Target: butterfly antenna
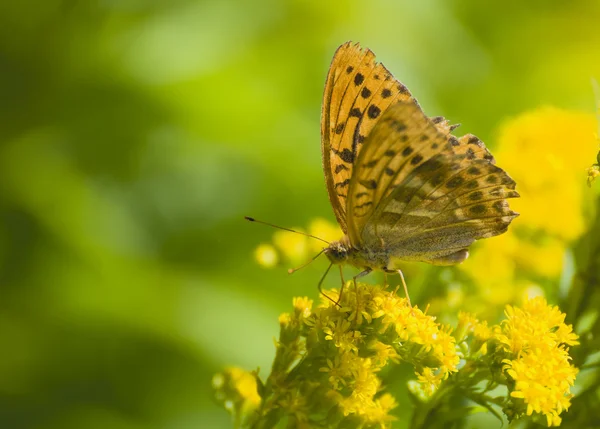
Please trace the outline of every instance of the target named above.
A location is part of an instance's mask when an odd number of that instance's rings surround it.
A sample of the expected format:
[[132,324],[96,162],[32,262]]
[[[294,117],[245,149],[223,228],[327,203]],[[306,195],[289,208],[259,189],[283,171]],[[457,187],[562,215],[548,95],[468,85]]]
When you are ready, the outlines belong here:
[[315,260],[324,252],[328,249],[326,248],[322,250],[316,255],[308,261],[302,265],[296,268],[288,269],[288,274],[292,274],[297,271],[307,266]]
[[317,237],[313,235],[283,227],[279,226],[266,222],[257,220],[251,217],[245,216],[245,219],[251,222],[261,223],[274,228],[283,230],[295,233],[302,235],[319,240],[329,245],[331,243],[321,238]]

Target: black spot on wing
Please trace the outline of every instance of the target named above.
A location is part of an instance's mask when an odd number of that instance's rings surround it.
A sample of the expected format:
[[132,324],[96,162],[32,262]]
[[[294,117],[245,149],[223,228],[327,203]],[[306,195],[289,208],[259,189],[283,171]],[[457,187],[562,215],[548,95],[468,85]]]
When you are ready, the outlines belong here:
[[395,119],[391,122],[391,126],[398,132],[401,132],[407,129],[407,125],[403,122]]
[[354,159],[354,155],[352,151],[346,148],[341,152],[336,153],[338,154],[338,155],[344,162],[349,163],[353,163]]
[[402,94],[408,94],[409,92],[407,88],[407,87],[400,83],[398,83],[397,87],[398,91]]
[[354,208],[354,209],[358,209],[366,207],[373,204],[373,202],[369,201],[368,201],[364,203],[359,205],[355,205]]
[[468,198],[473,201],[477,201],[482,199],[483,198],[483,194],[481,191],[477,191],[472,193],[471,193]]
[[502,179],[502,184],[510,188],[514,188],[514,187],[516,184],[516,182],[507,175]]
[[443,173],[437,173],[431,178],[429,182],[432,186],[436,187],[440,185],[445,181],[446,177],[447,176]]
[[[431,158],[419,166],[417,170],[414,171],[419,171],[419,173],[423,173],[427,172],[428,173],[436,170],[442,167],[443,163],[438,159],[434,158]],[[421,155],[417,155],[415,157],[419,156]]]
[[365,187],[365,188],[373,190],[377,188],[377,182],[374,180],[360,180],[359,183]]
[[464,181],[464,179],[463,178],[459,176],[455,176],[446,183],[446,187],[451,188],[455,188],[461,185]]
[[487,209],[486,208],[485,204],[479,204],[472,206],[469,208],[469,212],[473,214],[481,214],[485,213]]
[[370,105],[367,113],[369,117],[369,118],[374,119],[378,117],[381,111],[379,107],[375,105]]
[[338,164],[334,170],[336,174],[342,171],[343,170],[348,170],[348,167],[346,165],[342,164]]
[[359,108],[353,108],[350,112],[350,117],[356,117],[360,118],[362,115],[362,113]]
[[350,184],[350,179],[345,179],[344,181],[336,183],[335,186],[336,190],[338,188],[342,188],[348,186],[349,182]]
[[502,213],[504,212],[504,210],[507,205],[506,201],[504,200],[497,200],[499,201],[495,201],[492,206],[497,212]]
[[465,186],[467,189],[474,189],[478,187],[479,186],[477,180],[472,180],[468,182],[467,183]]
[[357,73],[354,78],[354,83],[356,86],[360,86],[363,82],[364,81],[364,77],[361,73]]
[[416,154],[411,160],[411,164],[414,165],[418,164],[423,160],[423,156],[419,155],[421,154]]

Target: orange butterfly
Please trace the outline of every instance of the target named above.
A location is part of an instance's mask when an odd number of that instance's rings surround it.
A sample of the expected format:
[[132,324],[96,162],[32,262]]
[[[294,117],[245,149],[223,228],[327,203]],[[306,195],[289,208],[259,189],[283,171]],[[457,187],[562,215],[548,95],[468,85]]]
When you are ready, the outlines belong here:
[[322,151],[323,166],[328,193],[337,220],[345,235],[323,250],[331,262],[326,274],[333,264],[349,264],[362,269],[353,281],[375,270],[400,274],[406,292],[406,286],[398,264],[402,261],[419,261],[437,265],[450,265],[460,263],[468,257],[468,248],[475,240],[502,234],[518,214],[510,209],[506,199],[520,196],[515,190],[515,183],[504,170],[496,166],[494,158],[478,138],[470,134],[458,138],[451,134],[454,128],[442,117],[428,118],[405,86],[393,77],[383,65],[376,62],[374,52],[349,42],[339,47],[333,58],[326,81],[321,119]]
[[326,81],[321,121],[323,167],[330,200],[337,219],[345,235],[340,241],[331,243],[325,252],[332,264],[349,264],[364,269],[353,280],[375,269],[387,272],[399,272],[398,261],[420,261],[438,265],[450,265],[464,261],[468,255],[468,246],[478,239],[491,237],[503,233],[518,214],[510,210],[506,198],[518,197],[514,181],[500,168],[494,165],[494,158],[478,138],[470,134],[457,138],[451,134],[453,128],[443,117],[428,118],[405,86],[394,78],[383,65],[375,61],[375,54],[357,44],[347,43],[336,50]]

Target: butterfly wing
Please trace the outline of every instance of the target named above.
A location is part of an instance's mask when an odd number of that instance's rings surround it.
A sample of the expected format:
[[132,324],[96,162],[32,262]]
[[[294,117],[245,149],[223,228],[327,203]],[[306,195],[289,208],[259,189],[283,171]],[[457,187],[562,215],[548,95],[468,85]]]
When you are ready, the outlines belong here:
[[396,80],[383,65],[376,62],[372,51],[361,48],[359,44],[348,42],[338,48],[331,63],[325,87],[321,118],[322,154],[323,166],[329,197],[336,217],[343,231],[347,233],[346,204],[348,189],[353,172],[355,161],[358,157],[365,139],[381,115],[392,105],[400,101],[411,101],[416,104],[406,87]]
[[519,196],[514,190],[515,182],[500,168],[494,165],[494,159],[479,139],[469,134],[458,139],[449,133],[448,128],[441,129],[414,104],[401,102],[388,109],[369,135],[355,164],[354,173],[349,189],[348,208],[348,234],[352,242],[370,250],[385,250],[394,257],[403,260],[414,260],[437,264],[450,264],[460,262],[467,257],[467,247],[477,239],[490,237],[504,232],[516,214],[509,209],[506,199]]

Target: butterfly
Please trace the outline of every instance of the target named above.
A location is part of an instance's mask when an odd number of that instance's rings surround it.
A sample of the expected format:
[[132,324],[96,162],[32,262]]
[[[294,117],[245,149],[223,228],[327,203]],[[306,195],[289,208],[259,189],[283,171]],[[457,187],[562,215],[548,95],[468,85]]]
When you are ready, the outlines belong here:
[[350,264],[362,270],[353,281],[375,270],[403,275],[398,265],[403,261],[418,261],[436,265],[454,265],[468,258],[468,248],[476,240],[503,234],[518,214],[510,209],[506,199],[518,197],[514,182],[504,170],[495,165],[495,160],[482,141],[470,133],[458,138],[450,133],[457,128],[442,117],[427,117],[411,93],[382,64],[377,62],[372,51],[350,41],[338,48],[333,58],[326,81],[321,117],[322,161],[329,198],[335,215],[344,235],[339,241],[330,243],[324,251],[332,265]]

